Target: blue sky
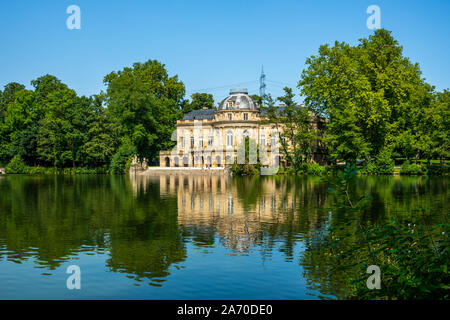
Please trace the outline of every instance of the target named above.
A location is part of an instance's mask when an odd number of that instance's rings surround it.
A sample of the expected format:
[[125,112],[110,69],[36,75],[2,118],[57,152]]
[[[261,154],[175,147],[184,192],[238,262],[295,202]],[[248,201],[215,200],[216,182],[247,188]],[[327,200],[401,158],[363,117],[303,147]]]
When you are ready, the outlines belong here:
[[[381,26],[392,31],[394,36],[404,48],[404,54],[414,62],[418,62],[425,78],[439,90],[450,87],[450,18],[450,0],[409,1],[349,0],[336,1],[266,0],[252,1],[214,0],[154,1],[110,1],[97,0],[23,1],[1,1],[0,8],[0,87],[14,80],[30,87],[30,81],[46,73],[55,75],[81,95],[92,95],[104,89],[103,77],[111,71],[118,70],[135,62],[156,59],[164,63],[171,75],[177,74],[185,84],[188,95],[197,91],[213,93],[217,102],[226,96],[230,87],[240,85],[249,89],[250,93],[258,93],[260,72],[263,64],[267,79],[267,92],[279,97],[284,85],[296,86],[306,58],[316,53],[319,45],[337,40],[356,44],[358,39],[374,32],[366,27],[367,7],[374,4],[381,8]],[[66,26],[66,8],[73,3],[81,8],[81,30],[69,30]]]

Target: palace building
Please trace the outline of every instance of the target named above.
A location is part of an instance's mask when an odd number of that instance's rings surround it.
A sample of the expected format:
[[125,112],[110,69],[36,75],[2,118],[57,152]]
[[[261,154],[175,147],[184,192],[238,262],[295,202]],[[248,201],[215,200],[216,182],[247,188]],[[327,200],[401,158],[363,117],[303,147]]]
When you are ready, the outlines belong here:
[[[206,168],[231,166],[239,157],[237,150],[243,143],[245,138],[248,137],[256,142],[260,162],[267,167],[284,166],[288,165],[284,159],[280,148],[278,130],[274,124],[268,122],[262,109],[248,94],[247,89],[232,89],[227,97],[220,102],[216,109],[205,108],[187,113],[182,120],[177,120],[176,131],[173,138],[177,143],[173,150],[167,151],[160,151],[160,167],[201,167]],[[312,127],[317,128],[318,122],[313,116]]]

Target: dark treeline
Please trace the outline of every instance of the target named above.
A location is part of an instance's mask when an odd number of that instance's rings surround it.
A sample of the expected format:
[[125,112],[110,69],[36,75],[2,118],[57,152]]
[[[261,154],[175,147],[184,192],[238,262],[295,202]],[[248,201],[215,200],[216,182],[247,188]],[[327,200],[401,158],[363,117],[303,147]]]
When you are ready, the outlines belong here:
[[13,82],[4,86],[4,90],[0,92],[0,165],[6,165],[13,159],[16,166],[24,165],[62,168],[67,167],[105,168],[114,172],[123,172],[132,155],[147,159],[152,163],[157,163],[158,150],[170,148],[173,144],[171,137],[176,121],[185,113],[203,106],[213,106],[213,95],[202,93],[196,93],[191,96],[191,102],[185,99],[185,85],[175,76],[169,76],[163,64],[153,60],[143,63],[136,63],[131,67],[106,75],[104,80],[107,90],[90,97],[80,96],[72,89],[52,75],[45,75],[30,82],[34,89],[28,91],[23,84]]

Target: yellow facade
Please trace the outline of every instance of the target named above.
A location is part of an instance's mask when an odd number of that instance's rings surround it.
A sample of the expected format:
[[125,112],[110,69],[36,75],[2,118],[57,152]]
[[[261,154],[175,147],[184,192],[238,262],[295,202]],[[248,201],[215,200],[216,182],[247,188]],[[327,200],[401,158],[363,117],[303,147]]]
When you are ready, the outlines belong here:
[[237,151],[247,137],[254,140],[259,151],[259,160],[265,167],[275,167],[279,165],[286,165],[279,149],[279,132],[275,125],[267,122],[258,105],[247,93],[246,89],[241,90],[231,90],[230,95],[221,102],[216,109],[209,109],[195,110],[185,115],[183,119],[178,121],[174,138],[177,144],[173,150],[160,152],[160,167],[226,167],[236,162],[240,159]]

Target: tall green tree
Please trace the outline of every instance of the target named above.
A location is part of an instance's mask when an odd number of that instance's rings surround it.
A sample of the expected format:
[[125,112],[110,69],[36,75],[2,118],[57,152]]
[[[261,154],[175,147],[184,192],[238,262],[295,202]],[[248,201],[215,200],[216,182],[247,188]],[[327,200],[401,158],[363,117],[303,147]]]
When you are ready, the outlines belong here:
[[0,90],[0,111],[6,112],[7,104],[14,101],[15,97],[15,93],[26,88],[23,84],[12,82],[7,84],[6,84],[3,91]]
[[446,159],[450,158],[450,91],[444,90],[443,92],[439,92],[434,95],[431,104],[431,108],[426,108],[422,118],[417,121],[419,128],[418,130],[419,134],[418,142],[420,143],[417,149],[422,149],[426,155],[427,158]]
[[5,118],[7,113],[8,105],[15,101],[15,96],[16,92],[20,91],[25,89],[25,86],[21,84],[15,82],[11,82],[4,86],[4,90],[2,92],[0,89],[0,162],[7,162],[11,158],[10,145],[10,139],[9,135],[11,132],[11,128],[5,124]]
[[260,107],[263,105],[264,101],[263,97],[258,96],[260,95],[252,94],[254,95],[250,95],[251,99],[258,104],[259,108]]
[[90,167],[97,167],[109,164],[112,157],[120,144],[123,131],[121,125],[111,117],[109,115],[106,108],[104,108],[103,103],[105,98],[103,93],[91,97],[92,112],[88,121],[88,125],[86,129],[87,139],[86,143],[82,146],[82,158]]
[[47,97],[45,117],[39,123],[38,148],[38,152],[41,158],[46,161],[57,167],[61,167],[70,165],[75,166],[78,162],[82,161],[82,147],[86,143],[87,139],[86,131],[88,127],[88,121],[90,114],[90,102],[88,98],[84,97],[79,98],[73,90],[64,88],[49,93]]
[[170,148],[173,144],[170,137],[175,127],[176,121],[182,111],[183,99],[185,92],[184,84],[175,76],[170,77],[163,64],[155,60],[149,60],[144,63],[135,63],[132,68],[127,67],[122,70],[108,74],[103,80],[107,88],[106,101],[110,115],[120,123],[124,129],[125,140],[130,141],[136,148],[138,157],[147,159],[151,162],[156,163],[159,155],[159,150]]
[[6,94],[3,101],[4,107],[3,121],[0,124],[0,141],[1,145],[0,152],[0,157],[2,162],[7,162],[15,155],[19,155],[29,162],[36,159],[35,147],[36,145],[36,124],[33,120],[35,96],[33,91],[24,89],[24,86],[18,86],[14,85],[15,90],[5,90]]
[[312,126],[312,115],[309,109],[299,105],[294,100],[294,96],[292,88],[284,87],[285,94],[277,98],[283,105],[280,107],[276,106],[270,95],[266,96],[265,106],[262,107],[266,114],[269,122],[274,124],[280,135],[280,139],[281,151],[290,164],[296,169],[300,168],[301,163],[310,161],[312,156],[312,150],[313,144],[319,138],[316,131]]
[[204,93],[195,93],[191,95],[191,101],[187,102],[183,107],[183,114],[185,114],[191,111],[196,110],[202,109],[204,107],[209,108],[213,108],[214,106],[214,99],[212,94]]
[[[363,157],[370,159],[376,158],[380,152],[386,152],[386,146],[390,150],[398,149],[399,153],[411,152],[411,148],[417,147],[408,144],[416,135],[414,116],[418,111],[428,107],[433,88],[424,82],[418,64],[411,63],[409,59],[403,56],[403,49],[387,30],[379,29],[366,39],[360,39],[358,45],[352,46],[343,42],[335,42],[334,46],[324,45],[320,46],[318,54],[310,57],[306,61],[307,67],[302,73],[298,86],[305,97],[305,104],[316,112],[324,115],[327,119],[326,133],[325,137],[331,153],[335,158],[350,161]],[[409,128],[414,128],[410,136],[405,136],[404,132]]]

